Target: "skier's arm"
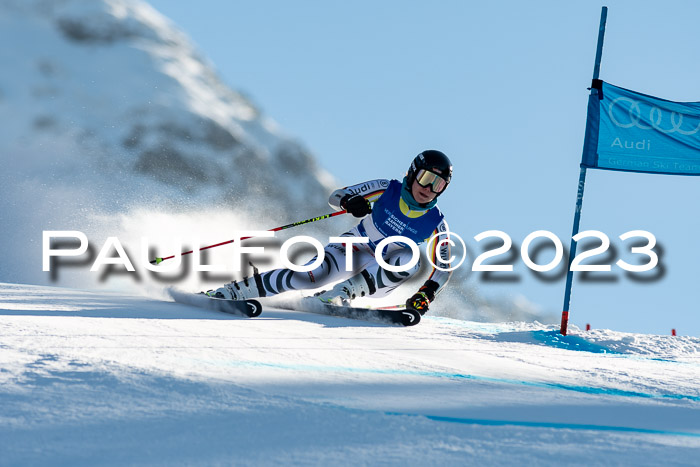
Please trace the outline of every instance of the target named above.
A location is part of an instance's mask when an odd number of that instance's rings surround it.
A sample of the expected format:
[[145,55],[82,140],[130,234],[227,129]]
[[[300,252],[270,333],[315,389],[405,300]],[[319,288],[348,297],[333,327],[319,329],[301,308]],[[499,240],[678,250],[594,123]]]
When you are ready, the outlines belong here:
[[341,205],[341,201],[348,195],[352,196],[357,194],[361,196],[371,203],[377,200],[386,189],[389,183],[389,181],[385,179],[378,179],[342,188],[334,191],[329,198],[329,205],[337,211],[344,209]]
[[[412,307],[423,313],[428,310],[429,304],[434,301],[438,294],[448,282],[453,271],[444,271],[433,266],[433,270],[429,277],[421,287],[418,292],[408,299],[407,304]],[[432,264],[438,266],[443,269],[447,269],[450,265],[442,261],[443,258],[448,259],[451,254],[451,248],[449,242],[440,243],[449,238],[449,230],[446,222],[443,220],[434,231],[433,235],[441,234],[434,240],[430,254]]]
[[[451,255],[451,247],[449,242],[444,240],[450,240],[449,228],[444,218],[432,234],[438,236],[432,245],[431,257],[432,263],[443,269],[448,269],[450,265],[444,262],[443,259],[449,259]],[[433,292],[431,302],[447,283],[452,274],[452,271],[445,271],[434,267],[425,285],[430,281],[438,285]],[[441,244],[442,240],[445,242]]]

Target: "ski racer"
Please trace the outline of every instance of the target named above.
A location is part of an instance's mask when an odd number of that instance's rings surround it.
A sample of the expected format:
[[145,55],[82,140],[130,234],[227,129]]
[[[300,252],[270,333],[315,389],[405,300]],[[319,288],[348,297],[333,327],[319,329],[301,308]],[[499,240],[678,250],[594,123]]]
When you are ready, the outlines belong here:
[[[437,204],[437,199],[445,190],[451,181],[452,165],[446,154],[436,150],[426,150],[414,158],[403,181],[379,179],[339,189],[331,194],[329,204],[337,211],[344,209],[362,221],[340,237],[368,237],[369,243],[352,243],[353,255],[352,271],[346,271],[346,243],[330,243],[324,247],[324,261],[312,271],[300,272],[284,268],[259,273],[255,268],[253,276],[229,283],[214,291],[207,292],[208,296],[237,300],[271,296],[292,290],[316,289],[338,282],[332,289],[317,294],[318,299],[328,303],[346,305],[358,297],[384,297],[420,270],[420,261],[408,271],[392,272],[382,268],[375,259],[376,245],[385,238],[392,236],[405,236],[420,245],[434,235],[444,233],[432,243],[431,260],[443,269],[447,267],[440,259],[450,257],[449,242],[442,243],[448,232],[448,227]],[[407,300],[406,305],[424,314],[438,293],[447,282],[451,273],[433,267],[433,271],[418,291]],[[401,243],[390,243],[383,251],[383,261],[393,266],[406,265],[414,254],[409,246]]]

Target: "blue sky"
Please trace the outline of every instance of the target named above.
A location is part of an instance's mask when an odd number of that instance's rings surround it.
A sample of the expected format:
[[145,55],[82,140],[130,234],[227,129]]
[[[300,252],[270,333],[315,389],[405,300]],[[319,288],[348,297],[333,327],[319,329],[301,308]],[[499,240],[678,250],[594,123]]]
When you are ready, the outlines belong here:
[[[149,2],[189,35],[230,86],[244,93],[289,134],[303,142],[322,164],[345,185],[377,177],[401,177],[413,156],[425,148],[444,150],[454,161],[454,182],[439,202],[452,229],[465,239],[473,252],[480,253],[483,246],[472,239],[481,232],[497,228],[509,234],[517,247],[532,230],[550,230],[569,246],[586,116],[586,102],[592,74],[601,3],[589,1],[553,2],[421,2],[225,1],[203,0],[196,2],[161,0]],[[660,279],[640,282],[613,265],[613,272],[585,283],[576,275],[571,306],[571,323],[627,331],[667,334],[675,327],[679,334],[700,335],[700,308],[696,304],[698,251],[696,238],[700,228],[696,203],[700,196],[700,178],[633,174],[589,170],[580,230],[597,229],[607,234],[618,251],[611,263],[620,258],[633,262],[628,245],[616,237],[630,230],[643,229],[654,233],[662,249]],[[700,101],[699,3],[690,1],[651,2],[610,1],[600,78],[623,87],[672,100]],[[493,281],[473,272],[468,278],[488,297],[523,295],[550,312],[561,313],[564,279],[540,280],[516,257],[514,281]],[[537,262],[548,263],[554,251],[545,249]]]

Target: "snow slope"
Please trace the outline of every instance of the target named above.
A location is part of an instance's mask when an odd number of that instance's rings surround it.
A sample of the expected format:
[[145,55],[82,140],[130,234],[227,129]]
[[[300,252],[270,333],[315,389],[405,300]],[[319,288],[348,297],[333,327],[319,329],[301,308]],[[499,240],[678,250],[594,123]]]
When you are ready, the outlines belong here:
[[585,334],[575,329],[564,339],[549,326],[519,323],[485,324],[428,316],[414,328],[391,327],[305,313],[268,309],[259,318],[245,319],[150,298],[14,284],[0,284],[0,449],[3,465],[251,464],[466,465],[473,463],[542,465],[583,464],[695,465],[700,451],[700,338],[638,335],[599,330]]

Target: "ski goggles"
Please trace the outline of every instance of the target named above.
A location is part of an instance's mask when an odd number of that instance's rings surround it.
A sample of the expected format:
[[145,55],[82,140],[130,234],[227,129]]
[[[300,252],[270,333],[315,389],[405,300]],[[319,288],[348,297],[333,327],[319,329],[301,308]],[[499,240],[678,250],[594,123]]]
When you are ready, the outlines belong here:
[[431,191],[437,194],[442,193],[446,187],[448,183],[444,178],[437,174],[427,170],[421,169],[417,174],[415,179],[420,186],[424,187],[431,186]]

